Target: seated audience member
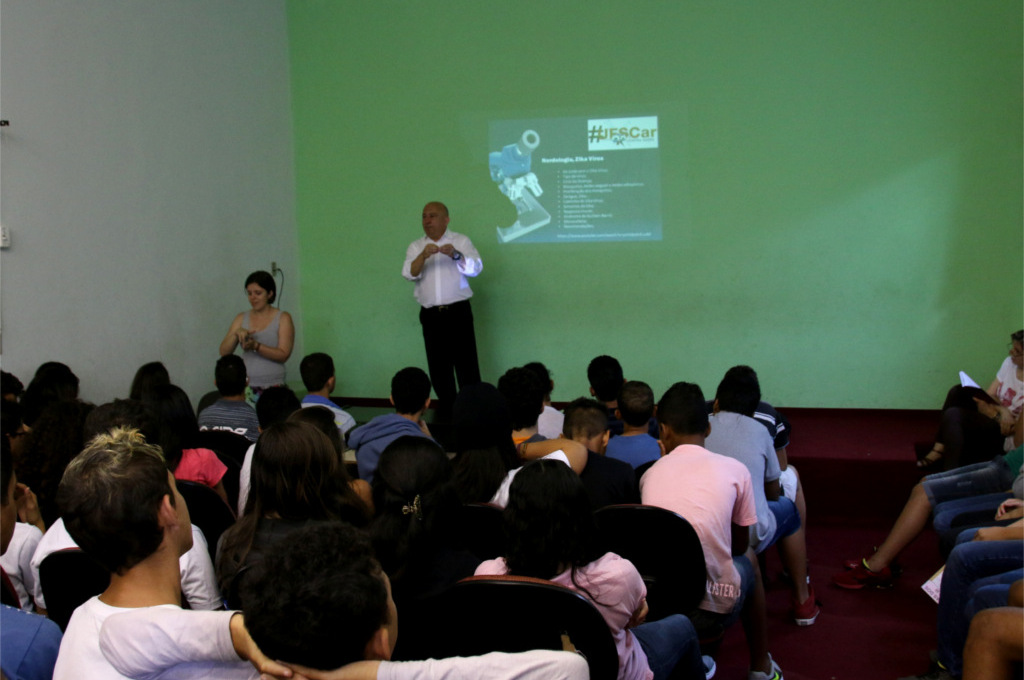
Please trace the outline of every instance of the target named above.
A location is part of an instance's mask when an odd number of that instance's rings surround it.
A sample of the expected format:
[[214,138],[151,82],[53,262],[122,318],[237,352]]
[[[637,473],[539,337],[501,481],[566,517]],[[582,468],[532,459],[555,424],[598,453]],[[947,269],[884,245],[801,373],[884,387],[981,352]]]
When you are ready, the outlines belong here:
[[1024,580],[1018,580],[1010,587],[1007,606],[981,611],[972,619],[963,657],[964,680],[1012,680],[1020,675],[1021,664],[1024,660],[1024,596]]
[[[789,444],[791,428],[788,419],[770,404],[762,400],[758,403],[753,418],[766,427],[772,440],[780,467],[781,473],[779,480],[781,494],[785,497],[791,499],[796,506],[803,526],[806,526],[807,513],[802,484],[798,472],[795,467],[789,464],[787,449]],[[708,404],[709,413],[714,412],[714,401]]]
[[[261,432],[276,423],[285,421],[291,413],[301,408],[301,404],[292,390],[284,386],[275,386],[264,389],[255,406]],[[245,510],[250,487],[252,463],[255,447],[254,443],[246,452],[240,472],[239,494],[237,516],[241,517]]]
[[[0,605],[0,668],[9,680],[47,680],[52,677],[61,639],[61,633],[56,624],[42,616],[19,610],[18,603],[7,605],[5,596],[4,604]],[[4,440],[0,445],[0,534],[0,555],[6,555],[17,523],[17,504],[15,499],[16,481],[9,445]]]
[[329,439],[338,459],[340,466],[340,472],[349,486],[367,506],[371,516],[374,514],[374,507],[371,487],[365,480],[357,479],[351,479],[348,471],[344,463],[344,444],[340,433],[335,424],[334,414],[325,408],[315,407],[297,409],[288,416],[287,421],[308,424],[321,432]]
[[198,418],[198,423],[200,431],[211,430],[225,430],[243,436],[251,442],[255,442],[259,433],[259,422],[255,410],[246,400],[246,387],[248,383],[244,362],[241,357],[232,354],[223,356],[217,361],[215,371],[215,384],[221,396],[218,400],[200,412]]
[[76,400],[61,400],[50,403],[37,418],[31,432],[27,435],[21,454],[15,464],[19,479],[33,490],[38,500],[44,526],[40,526],[41,531],[53,523],[59,515],[56,501],[57,489],[66,467],[84,446],[83,429],[87,417],[95,406]]
[[1002,452],[1006,452],[1024,443],[1024,423],[1021,416],[1024,405],[1024,329],[1011,334],[1009,354],[1004,360],[994,379],[986,391],[988,398],[979,398],[975,390],[957,385],[950,389],[943,405],[942,418],[932,449],[918,461],[918,466],[928,468],[940,465],[947,471],[970,464],[987,461]]
[[750,658],[749,680],[781,680],[783,674],[769,653],[764,585],[758,571],[756,555],[749,546],[750,527],[756,524],[757,516],[750,472],[738,461],[711,452],[703,446],[710,427],[703,394],[697,385],[679,382],[668,389],[656,406],[656,415],[666,455],[652,465],[640,480],[641,502],[670,510],[686,518],[696,531],[704,550],[708,580],[706,594],[693,618],[698,630],[724,628],[742,616]]
[[437,593],[461,579],[472,575],[480,560],[456,547],[454,517],[460,503],[451,483],[451,466],[445,453],[434,441],[423,437],[403,436],[390,443],[382,454],[373,485],[374,502],[379,514],[370,526],[370,536],[378,559],[391,580],[395,601],[404,607],[415,605],[418,599]]
[[[1003,456],[997,456],[990,461],[928,475],[915,485],[904,507],[886,538],[869,557],[847,561],[847,570],[833,575],[833,582],[844,589],[887,588],[893,585],[895,577],[892,566],[899,556],[925,529],[934,510],[938,520],[940,508],[954,506],[966,499],[979,499],[990,506],[993,522],[1017,517],[998,515],[998,509],[1004,501],[1015,494],[1019,499],[1024,491],[1024,484],[1018,486],[1014,478],[1014,471],[1024,472],[1024,446],[1020,446]],[[939,530],[949,530],[950,526],[942,526]]]
[[[170,664],[192,661],[237,658],[236,648],[267,663],[253,642],[309,680],[329,680],[333,678],[412,680],[441,677],[451,680],[586,680],[589,672],[585,658],[569,652],[540,650],[512,654],[494,653],[473,657],[389,662],[398,636],[398,614],[387,575],[381,569],[364,534],[343,523],[330,523],[300,530],[282,539],[280,547],[252,569],[242,594],[248,604],[243,627],[240,614],[231,619],[232,633],[240,632],[239,638],[225,636],[223,619],[205,618],[198,621],[187,612],[146,610],[109,617],[100,632],[100,647],[119,671],[137,677],[160,677]],[[269,677],[283,677],[283,673],[267,668]],[[159,658],[151,653],[153,648],[162,649]],[[259,673],[250,670],[248,677],[255,680]]]
[[356,421],[351,415],[339,407],[329,398],[336,386],[336,378],[334,362],[330,356],[325,353],[315,353],[305,356],[300,364],[300,372],[303,383],[308,393],[302,400],[301,407],[320,406],[326,408],[334,414],[336,425],[342,437],[346,437],[350,430],[356,426]]
[[617,399],[619,391],[625,382],[621,365],[616,358],[606,355],[600,355],[590,362],[587,369],[587,373],[591,396],[603,403],[607,409],[608,425],[612,435],[620,435],[623,430],[623,422],[616,416],[615,411],[618,407]]
[[0,398],[5,402],[16,403],[19,399],[24,390],[24,386],[18,378],[9,372],[4,371],[0,371]]
[[559,460],[568,465],[579,474],[585,469],[587,462],[587,451],[580,443],[565,439],[524,442],[517,447],[512,440],[512,419],[507,402],[503,396],[494,386],[487,383],[478,383],[464,388],[459,392],[454,405],[452,423],[456,450],[453,462],[453,477],[456,490],[463,503],[488,502],[503,508],[507,503],[509,486],[524,461],[547,457]]
[[654,677],[658,680],[670,677],[703,679],[706,674],[696,633],[687,616],[676,614],[655,622],[643,623],[647,610],[645,585],[638,571],[630,562],[612,553],[601,554],[597,547],[597,531],[590,502],[579,478],[567,466],[554,461],[540,460],[525,465],[512,483],[504,518],[510,547],[506,557],[485,561],[475,570],[478,575],[518,575],[550,580],[580,593],[595,605],[604,618],[614,638],[619,658],[618,678],[622,680]]
[[[214,610],[223,608],[206,540],[199,528],[192,524],[193,546],[179,559],[179,573],[182,592],[192,610]],[[83,438],[88,442],[100,434],[106,434],[116,428],[132,429],[148,440],[156,438],[157,425],[151,411],[140,401],[117,399],[112,402],[95,407],[86,419]],[[31,558],[31,571],[34,587],[32,596],[38,610],[45,611],[46,604],[39,577],[39,568],[46,556],[53,552],[78,546],[65,527],[63,519],[57,519],[41,538]]]
[[214,451],[199,446],[199,428],[194,410],[184,390],[174,385],[161,385],[153,388],[143,403],[151,408],[157,420],[159,433],[157,441],[163,452],[169,468],[177,479],[199,483],[211,488],[229,505],[228,496],[222,480],[228,469]]
[[661,455],[661,449],[657,439],[649,435],[649,424],[654,414],[654,398],[653,391],[646,383],[638,381],[627,381],[622,385],[617,398],[616,418],[622,421],[623,425],[622,435],[609,439],[605,455],[611,458],[623,461],[629,464],[635,469],[647,463],[657,460]]
[[793,585],[792,614],[799,626],[813,625],[820,612],[807,576],[806,537],[795,503],[781,496],[779,481],[781,470],[772,440],[764,427],[752,418],[760,399],[760,388],[756,373],[749,366],[736,366],[728,370],[716,391],[715,412],[710,418],[710,433],[706,438],[705,447],[710,451],[738,460],[746,466],[751,476],[758,520],[751,533],[751,546],[756,553],[762,553],[778,541],[783,564],[791,576]]
[[605,408],[600,402],[590,399],[580,398],[567,405],[564,426],[565,436],[585,446],[587,450],[587,465],[579,475],[595,510],[608,505],[639,503],[635,473],[630,465],[623,461],[605,457],[606,448],[609,443],[609,433]]
[[982,609],[1007,605],[1011,585],[1024,577],[1024,519],[1006,527],[985,528],[963,534],[946,563],[940,588],[937,617],[937,645],[934,668],[922,675],[906,677],[900,680],[951,680],[962,677],[963,669],[963,652],[972,618]]
[[[109,587],[100,595],[92,598],[74,611],[64,636],[54,671],[55,680],[86,678],[122,678],[100,649],[100,630],[104,621],[114,615],[142,608],[162,613],[180,607],[179,559],[193,545],[188,510],[158,446],[146,443],[136,430],[115,429],[111,434],[97,436],[70,464],[60,487],[60,501],[67,529],[79,546],[112,573]],[[190,668],[193,677],[216,677],[227,669],[223,663],[197,663]],[[188,612],[194,622],[212,616],[227,629],[234,613]],[[241,662],[237,655],[230,664],[237,667]]]
[[[6,545],[6,549],[0,556],[0,567],[7,576],[20,602],[20,608],[30,612],[35,610],[32,594],[36,590],[35,580],[36,576],[31,569],[31,560],[45,529],[35,494],[25,485],[19,482],[15,484],[14,495],[14,503],[10,510],[12,517],[16,518],[12,535]],[[4,441],[4,454],[10,463],[12,457],[8,443]]]
[[28,430],[34,426],[36,420],[50,403],[56,401],[74,400],[78,399],[79,387],[79,379],[66,364],[58,362],[47,362],[39,366],[32,380],[21,397],[22,415],[24,424]]
[[[329,439],[311,425],[294,421],[275,424],[265,429],[257,442],[252,464],[252,486],[243,516],[222,535],[217,552],[216,572],[221,591],[231,603],[238,588],[237,578],[244,580],[243,571],[273,550],[276,543],[281,537],[309,524],[340,520],[362,527],[369,523],[369,510],[349,484],[342,465]],[[258,404],[262,403],[273,388],[267,388]]]
[[355,449],[359,478],[371,483],[382,451],[398,437],[407,435],[431,438],[431,434],[423,416],[430,403],[431,383],[425,371],[415,367],[408,367],[396,372],[391,381],[390,401],[397,413],[378,416],[352,431],[349,438],[349,446]]
[[503,374],[497,384],[498,391],[504,396],[512,419],[512,441],[517,447],[524,442],[535,442],[547,439],[538,433],[538,418],[543,410],[544,386],[533,371],[525,368],[511,368]]
[[554,388],[554,384],[549,371],[542,362],[531,362],[524,365],[525,368],[534,372],[545,387],[544,400],[544,408],[538,420],[538,433],[547,439],[552,439],[560,437],[563,431],[564,415],[551,405],[551,394]]
[[159,360],[142,365],[136,372],[132,382],[129,394],[129,399],[143,401],[148,400],[152,395],[153,390],[158,387],[171,384],[170,376],[165,366]]

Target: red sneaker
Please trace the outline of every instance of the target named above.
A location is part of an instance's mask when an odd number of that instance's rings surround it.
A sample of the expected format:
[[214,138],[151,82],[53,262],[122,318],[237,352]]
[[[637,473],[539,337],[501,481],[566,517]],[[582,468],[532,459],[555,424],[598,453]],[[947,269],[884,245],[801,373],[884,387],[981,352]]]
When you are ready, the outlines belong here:
[[794,597],[793,604],[793,616],[798,626],[809,626],[814,624],[820,612],[820,607],[814,592],[813,587],[808,586],[808,598],[802,603],[797,603]]
[[870,571],[862,561],[851,569],[833,576],[833,583],[841,588],[854,590],[868,587],[881,588],[891,588],[894,583],[894,578],[890,568],[886,567],[879,571]]
[[[863,564],[863,560],[860,558],[856,559],[845,560],[842,567],[847,570],[852,570]],[[902,566],[898,561],[894,560],[889,566],[892,576],[895,577],[899,576],[902,572]],[[877,547],[872,550],[877,552]]]

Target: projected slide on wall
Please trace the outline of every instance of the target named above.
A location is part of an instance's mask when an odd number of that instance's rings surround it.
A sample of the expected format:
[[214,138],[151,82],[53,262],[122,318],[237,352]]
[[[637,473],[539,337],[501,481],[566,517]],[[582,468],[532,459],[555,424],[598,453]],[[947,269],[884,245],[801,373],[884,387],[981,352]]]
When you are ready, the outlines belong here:
[[656,241],[662,238],[658,116],[636,116],[617,118],[591,118],[583,117],[497,121],[490,124],[488,165],[494,186],[509,200],[507,213],[497,216],[497,236],[499,243],[532,243],[606,241]]

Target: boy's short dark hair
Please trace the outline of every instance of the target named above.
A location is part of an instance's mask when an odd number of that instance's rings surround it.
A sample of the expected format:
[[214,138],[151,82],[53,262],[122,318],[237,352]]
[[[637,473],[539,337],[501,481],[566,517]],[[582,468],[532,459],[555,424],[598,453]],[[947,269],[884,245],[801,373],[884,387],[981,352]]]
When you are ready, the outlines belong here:
[[615,400],[624,380],[622,367],[616,358],[606,355],[601,355],[593,359],[588,366],[587,371],[588,380],[598,400],[608,402]]
[[377,630],[388,623],[389,612],[384,575],[364,534],[345,522],[320,523],[298,530],[281,539],[269,553],[252,567],[242,586],[242,599],[245,603],[246,627],[255,642],[268,657],[321,670],[330,670],[364,659],[366,646]]
[[544,387],[544,393],[545,397],[549,397],[553,380],[552,379],[549,369],[541,362],[531,362],[524,365],[523,368],[530,370],[538,377]]
[[135,430],[117,428],[110,433],[96,436],[67,467],[58,490],[57,498],[68,533],[80,547],[110,572],[120,574],[140,563],[156,551],[164,538],[158,515],[163,496],[169,495],[173,505],[176,499],[168,478],[168,470],[160,447],[149,443]]
[[255,407],[258,421],[260,428],[264,430],[274,423],[285,421],[292,412],[301,408],[301,403],[293,391],[285,386],[274,386],[264,390],[260,395]]
[[244,394],[246,388],[247,374],[244,361],[240,356],[232,354],[219,357],[215,369],[215,384],[220,394],[226,397]]
[[391,396],[396,412],[400,414],[413,414],[421,411],[430,395],[431,385],[429,377],[422,369],[415,367],[406,367],[397,372],[391,380]]
[[677,382],[667,390],[657,405],[657,421],[666,425],[679,435],[704,434],[707,430],[709,421],[703,393],[698,385],[684,382]]
[[716,398],[719,410],[733,412],[752,417],[756,411],[761,395],[757,374],[750,366],[738,365],[729,369],[718,386],[716,393]]
[[499,380],[497,386],[500,393],[505,397],[512,415],[512,424],[513,430],[519,430],[535,426],[543,407],[545,386],[533,371],[522,367],[509,369]]
[[570,439],[581,437],[588,439],[601,434],[609,429],[608,422],[608,411],[604,404],[596,400],[581,397],[573,401],[566,407],[563,428],[563,434]]
[[617,398],[618,407],[623,421],[630,426],[639,427],[646,425],[654,414],[654,397],[652,389],[646,383],[639,381],[628,381],[622,385]]
[[152,443],[158,442],[159,424],[150,407],[138,400],[126,399],[116,399],[111,402],[99,406],[92,410],[87,416],[83,427],[84,441],[88,442],[98,435],[107,433],[116,428],[135,429],[148,441]]
[[317,352],[305,356],[300,363],[300,372],[303,383],[307,391],[314,392],[324,389],[331,377],[335,376],[335,366],[332,358],[327,353]]

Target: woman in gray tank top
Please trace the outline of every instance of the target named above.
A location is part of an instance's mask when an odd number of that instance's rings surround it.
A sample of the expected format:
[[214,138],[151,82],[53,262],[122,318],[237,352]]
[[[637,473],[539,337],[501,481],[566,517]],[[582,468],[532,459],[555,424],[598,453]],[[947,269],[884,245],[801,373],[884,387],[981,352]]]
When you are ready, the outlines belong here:
[[241,346],[250,387],[257,395],[268,387],[285,384],[285,363],[291,354],[294,342],[294,327],[290,314],[275,308],[272,304],[276,298],[276,282],[272,275],[265,271],[257,271],[246,277],[245,288],[251,309],[236,316],[227,334],[220,344],[220,356],[233,353],[236,347]]

